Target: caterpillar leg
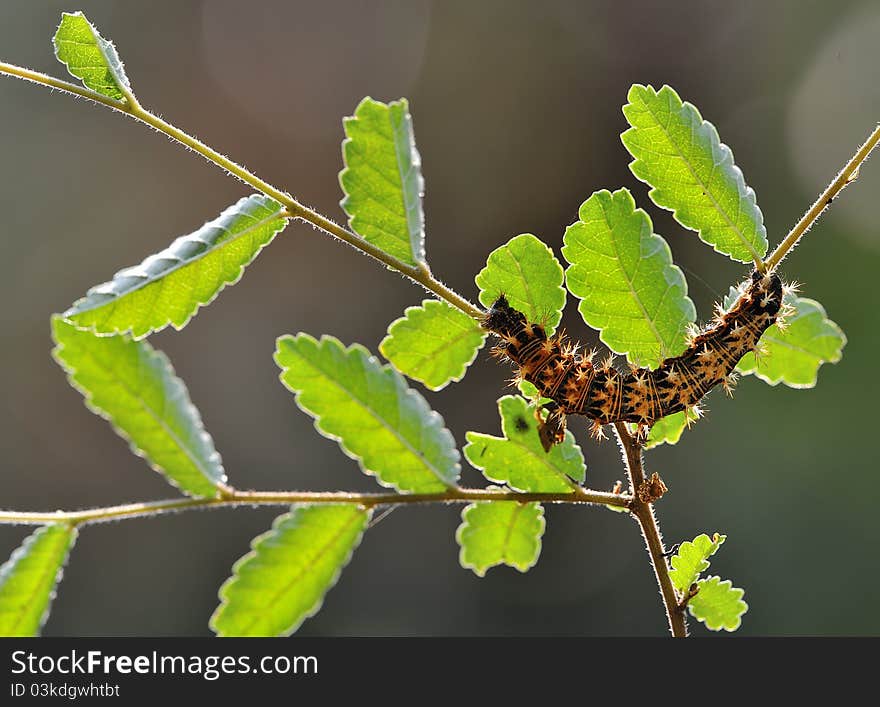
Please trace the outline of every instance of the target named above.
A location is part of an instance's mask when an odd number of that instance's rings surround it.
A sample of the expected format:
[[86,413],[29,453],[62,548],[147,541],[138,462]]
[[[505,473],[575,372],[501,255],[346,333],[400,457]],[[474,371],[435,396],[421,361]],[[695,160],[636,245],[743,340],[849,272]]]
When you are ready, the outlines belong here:
[[604,430],[603,424],[598,420],[594,419],[591,425],[590,429],[590,433],[593,438],[598,441],[605,440],[607,436]]
[[643,446],[647,443],[648,438],[651,428],[651,424],[643,423],[638,423],[635,428],[634,435],[635,440],[638,445]]

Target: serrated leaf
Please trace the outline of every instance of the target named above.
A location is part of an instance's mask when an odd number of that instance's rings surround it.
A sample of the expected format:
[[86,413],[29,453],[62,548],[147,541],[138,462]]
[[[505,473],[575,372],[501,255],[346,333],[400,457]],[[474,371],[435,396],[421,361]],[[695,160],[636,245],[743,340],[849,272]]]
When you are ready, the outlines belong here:
[[407,308],[403,317],[396,320],[388,327],[388,334],[379,345],[380,352],[403,374],[426,385],[430,390],[440,390],[452,381],[460,381],[485,341],[486,333],[473,318],[440,300],[425,300],[422,305]]
[[748,605],[742,599],[745,590],[733,587],[730,580],[722,580],[716,576],[698,581],[699,592],[689,600],[688,607],[690,614],[707,626],[710,630],[717,631],[723,629],[730,632],[736,631],[740,627],[742,615],[748,611]]
[[56,315],[52,320],[53,338],[57,345],[53,351],[53,357],[65,371],[72,386],[82,393],[88,408],[110,422],[115,432],[129,442],[133,453],[142,457],[171,483],[191,496],[214,496],[226,477],[221,461],[182,380],[176,376],[168,358],[145,341],[135,341],[126,336],[101,337],[79,330]]
[[629,165],[633,174],[651,187],[649,195],[656,205],[671,211],[678,222],[699,234],[700,239],[735,260],[742,262],[758,261],[766,254],[768,244],[762,213],[757,205],[754,191],[746,185],[742,172],[734,163],[732,150],[722,143],[714,126],[702,118],[695,106],[682,100],[672,88],[664,85],[658,92],[652,87],[635,84],[631,88],[623,112],[632,127],[621,135],[622,142],[635,160]]
[[489,254],[486,267],[476,276],[475,281],[480,290],[479,301],[487,308],[493,304],[500,294],[504,294],[512,307],[525,314],[528,320],[544,324],[548,334],[553,334],[561,319],[561,314],[566,302],[566,291],[563,285],[563,268],[548,246],[532,234],[523,234],[515,237]]
[[649,449],[664,444],[676,445],[690,422],[692,423],[699,419],[694,410],[690,408],[685,411],[674,413],[660,419],[653,424],[649,433],[645,448]]
[[632,195],[624,188],[613,193],[603,190],[595,193],[580,206],[578,221],[566,228],[562,253],[571,265],[566,272],[566,283],[570,291],[581,300],[578,309],[587,324],[600,331],[600,339],[613,351],[623,354],[636,365],[655,367],[665,358],[680,354],[687,346],[687,329],[696,319],[696,309],[687,294],[687,283],[681,270],[673,264],[671,252],[665,240],[652,232],[652,222],[645,212],[636,208]]
[[705,534],[698,535],[693,541],[686,541],[681,544],[677,552],[671,559],[670,577],[674,586],[683,594],[687,594],[689,589],[703,571],[709,568],[708,558],[715,554],[720,546],[726,539],[725,535],[716,534],[711,538]]
[[566,431],[564,441],[552,447],[549,453],[544,451],[538,433],[534,407],[521,397],[509,395],[499,399],[498,404],[504,438],[474,432],[466,432],[467,444],[462,451],[472,466],[483,472],[484,476],[491,481],[506,484],[513,490],[524,492],[567,492],[576,488],[575,481],[584,482],[586,471],[583,454],[570,431]]
[[819,367],[824,363],[837,363],[842,357],[842,351],[847,342],[846,336],[837,324],[828,318],[825,309],[815,300],[798,297],[786,297],[785,302],[794,308],[794,313],[786,317],[786,327],[782,330],[775,324],[766,330],[759,341],[759,347],[764,350],[757,360],[753,352],[748,353],[739,362],[737,370],[746,374],[751,373],[773,386],[781,382],[792,388],[813,388],[817,381]]
[[346,196],[340,203],[350,218],[349,224],[356,233],[385,252],[410,265],[425,264],[425,239],[422,200],[424,189],[420,156],[417,150],[407,100],[403,99],[386,104],[367,97],[357,106],[354,115],[343,120],[346,137],[342,145],[345,167],[340,174],[340,183]]
[[336,338],[325,336],[319,341],[305,333],[278,338],[275,360],[282,370],[280,380],[295,394],[298,407],[315,419],[315,427],[323,435],[338,442],[345,453],[357,461],[364,472],[377,478],[380,484],[405,492],[424,493],[441,492],[456,485],[460,469],[459,454],[452,436],[440,415],[432,410],[420,394],[408,387],[403,377],[389,365],[382,366],[362,345],[355,344],[346,349]]
[[56,524],[42,527],[30,535],[13,553],[9,560],[0,567],[0,637],[32,637],[38,635],[48,615],[62,571],[77,536],[77,529],[65,524]]
[[302,622],[319,611],[325,595],[337,582],[341,572],[359,544],[370,517],[370,512],[352,504],[298,506],[276,519],[271,530],[254,539],[251,551],[234,564],[231,576],[218,591],[221,602],[210,620],[211,629],[220,637],[265,637],[289,635],[298,629]]
[[540,554],[542,537],[545,527],[543,508],[536,502],[522,504],[514,501],[491,501],[469,504],[462,513],[462,522],[456,533],[456,540],[461,548],[460,563],[462,567],[473,570],[477,576],[483,577],[489,568],[503,564],[525,572],[535,565]]
[[53,39],[56,56],[66,67],[70,74],[81,80],[84,86],[112,99],[123,101],[131,92],[131,88],[122,63],[112,42],[105,40],[88,20],[82,12],[65,13]]
[[147,258],[139,265],[119,271],[112,280],[92,288],[63,315],[79,327],[93,330],[99,333],[131,333],[134,338],[140,338],[171,325],[181,330],[196,313],[199,308],[212,302],[224,287],[235,283],[241,278],[244,269],[287,223],[282,206],[270,198],[260,195],[252,195],[241,199],[193,233],[178,238],[168,248]]

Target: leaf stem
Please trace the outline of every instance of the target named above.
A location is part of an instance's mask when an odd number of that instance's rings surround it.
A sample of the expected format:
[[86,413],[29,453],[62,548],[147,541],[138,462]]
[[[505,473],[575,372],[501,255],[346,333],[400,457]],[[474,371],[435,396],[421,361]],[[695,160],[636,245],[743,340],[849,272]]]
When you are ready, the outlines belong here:
[[857,178],[860,166],[869,156],[880,140],[880,124],[878,124],[867,139],[835,178],[821,194],[810,208],[791,230],[765,262],[768,270],[774,269],[797,244],[800,239],[812,226],[824,211],[846,186]]
[[241,506],[308,504],[356,504],[366,508],[437,503],[468,503],[478,501],[504,501],[611,505],[620,508],[629,508],[634,498],[628,495],[590,490],[579,487],[574,492],[556,493],[525,493],[484,489],[456,488],[443,492],[427,494],[320,492],[264,491],[243,491],[226,487],[218,497],[206,498],[181,498],[111,506],[80,511],[30,512],[0,511],[0,524],[39,525],[64,522],[75,526],[85,524],[140,517],[156,516],[168,512]]
[[641,500],[639,492],[646,482],[643,466],[642,446],[628,431],[625,423],[619,422],[614,424],[617,437],[630,481],[631,491],[629,510],[638,523],[645,541],[666,611],[670,632],[673,637],[687,637],[687,626],[685,616],[677,596],[670,576],[662,537],[652,503]]
[[308,222],[320,230],[341,240],[392,269],[397,271],[475,319],[483,317],[483,311],[434,277],[429,270],[405,262],[391,256],[366,240],[302,204],[287,193],[264,181],[242,166],[144,108],[134,99],[125,102],[111,99],[98,93],[26,68],[0,62],[0,73],[55,88],[96,102],[124,113],[144,123],[194,151],[248,185],[281,203],[292,217]]
[[72,83],[52,77],[48,75],[15,65],[0,62],[0,73],[47,86],[79,96],[122,112],[129,113],[128,106],[125,102],[116,100],[99,93]]

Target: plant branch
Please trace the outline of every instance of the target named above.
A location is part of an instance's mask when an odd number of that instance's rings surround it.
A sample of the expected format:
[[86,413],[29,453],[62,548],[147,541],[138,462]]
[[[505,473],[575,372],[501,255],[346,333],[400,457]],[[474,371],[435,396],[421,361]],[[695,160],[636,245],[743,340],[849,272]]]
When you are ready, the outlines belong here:
[[284,206],[290,216],[308,222],[318,229],[341,240],[365,254],[379,261],[389,268],[397,271],[475,319],[483,317],[483,311],[435,278],[427,268],[412,265],[391,256],[361,237],[338,225],[326,217],[300,203],[287,193],[268,183],[232,160],[142,107],[133,97],[128,101],[117,101],[98,93],[26,68],[0,62],[0,73],[58,89],[112,108],[146,124],[201,155],[206,159],[253,188],[274,199]]
[[620,508],[628,508],[634,499],[629,495],[578,488],[572,492],[558,493],[526,493],[482,489],[454,488],[443,492],[427,494],[320,492],[242,491],[226,487],[221,496],[209,498],[181,498],[111,506],[81,511],[33,512],[0,511],[0,524],[35,525],[62,523],[77,525],[159,515],[168,512],[241,506],[308,504],[356,504],[366,508],[437,503],[466,503],[480,501],[504,501],[609,505]]
[[791,230],[766,261],[767,270],[773,270],[797,244],[800,239],[812,226],[824,211],[841,192],[847,186],[858,177],[859,169],[861,165],[869,156],[880,140],[880,123],[835,178],[821,194],[810,208]]
[[619,422],[614,424],[616,433],[631,485],[631,495],[630,512],[638,523],[645,541],[664,604],[672,637],[687,637],[687,628],[685,615],[680,605],[670,576],[662,538],[652,504],[641,499],[639,491],[646,483],[643,467],[642,447],[627,429],[625,423]]

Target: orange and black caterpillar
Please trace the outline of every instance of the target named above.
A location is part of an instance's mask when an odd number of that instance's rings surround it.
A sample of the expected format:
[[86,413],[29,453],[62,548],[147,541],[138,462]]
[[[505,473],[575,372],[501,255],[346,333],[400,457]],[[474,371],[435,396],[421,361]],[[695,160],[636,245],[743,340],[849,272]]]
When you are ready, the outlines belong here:
[[728,311],[720,312],[712,324],[693,338],[687,350],[678,356],[665,359],[656,370],[632,367],[630,371],[620,371],[612,366],[610,359],[598,366],[593,363],[594,351],[584,355],[577,354],[579,346],[568,341],[563,333],[548,338],[542,325],[528,321],[524,314],[512,308],[504,296],[500,296],[484,316],[482,326],[502,339],[494,353],[509,360],[518,368],[518,377],[535,385],[542,396],[553,401],[543,406],[549,415],[541,427],[542,442],[547,450],[563,439],[566,415],[577,414],[593,419],[593,432],[598,435],[603,425],[618,422],[636,423],[644,428],[665,416],[695,406],[711,389],[720,384],[729,390],[734,380],[734,370],[742,355],[755,350],[762,333],[776,321],[783,306],[783,287],[778,274],[754,271],[738,299]]

